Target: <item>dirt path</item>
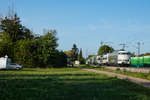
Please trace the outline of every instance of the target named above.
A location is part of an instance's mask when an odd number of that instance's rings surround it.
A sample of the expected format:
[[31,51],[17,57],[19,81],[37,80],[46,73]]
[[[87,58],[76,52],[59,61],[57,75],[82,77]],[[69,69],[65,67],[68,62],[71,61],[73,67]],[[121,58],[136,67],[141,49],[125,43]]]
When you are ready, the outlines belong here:
[[88,71],[89,72],[93,72],[97,73],[104,74],[111,77],[116,77],[120,79],[128,79],[130,81],[143,86],[145,87],[149,87],[150,89],[150,80],[149,80],[138,78],[133,77],[125,75],[118,74],[110,72],[102,71],[91,69],[82,69]]

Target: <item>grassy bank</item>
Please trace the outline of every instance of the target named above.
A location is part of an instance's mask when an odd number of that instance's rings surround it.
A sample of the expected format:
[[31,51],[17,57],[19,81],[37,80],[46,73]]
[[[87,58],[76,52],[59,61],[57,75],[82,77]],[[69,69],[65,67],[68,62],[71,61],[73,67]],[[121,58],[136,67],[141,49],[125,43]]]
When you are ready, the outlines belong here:
[[150,100],[150,89],[143,88],[143,87],[130,82],[124,80],[120,80],[116,78],[111,78],[104,75],[86,72],[80,69],[76,68],[69,68],[45,69],[25,68],[25,69],[18,71],[13,70],[7,71],[0,71],[0,99],[3,100]]
[[[130,72],[125,70],[121,71],[120,69],[114,70],[108,69],[104,67],[99,67],[94,69],[99,70],[105,71],[112,72],[120,74],[127,75],[139,78],[150,80],[150,73],[146,73],[134,72]],[[94,67],[93,66],[93,68],[94,68]]]
[[108,68],[101,66],[102,67],[97,66],[99,67],[95,67],[91,65],[80,65],[80,67],[94,69],[104,71],[112,72],[125,75],[131,76],[144,79],[150,80],[150,73],[146,73],[134,72],[130,72],[125,70],[121,71],[119,68],[116,70],[106,69]]

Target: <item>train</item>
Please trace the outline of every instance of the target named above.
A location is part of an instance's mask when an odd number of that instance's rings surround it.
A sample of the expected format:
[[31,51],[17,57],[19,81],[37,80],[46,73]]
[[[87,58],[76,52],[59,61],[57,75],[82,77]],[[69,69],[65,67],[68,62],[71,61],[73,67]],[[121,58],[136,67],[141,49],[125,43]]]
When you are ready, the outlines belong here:
[[123,50],[118,50],[111,53],[109,53],[102,55],[97,55],[89,57],[86,61],[86,64],[100,65],[111,66],[125,66],[140,67],[150,67],[150,56],[136,57],[131,57],[131,53],[129,51]]
[[131,57],[131,64],[130,65],[134,67],[150,67],[150,56],[144,56],[142,57]]

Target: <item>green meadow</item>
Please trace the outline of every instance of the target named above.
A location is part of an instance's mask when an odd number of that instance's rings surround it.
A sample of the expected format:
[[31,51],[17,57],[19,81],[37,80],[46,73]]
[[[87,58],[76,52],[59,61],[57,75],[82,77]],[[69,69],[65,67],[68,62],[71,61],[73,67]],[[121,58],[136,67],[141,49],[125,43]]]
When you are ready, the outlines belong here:
[[49,69],[31,68],[25,68],[22,70],[4,70],[0,71],[0,100],[150,100],[150,89],[146,88],[130,82],[126,80],[122,80],[115,78],[108,77],[104,75],[91,72],[87,72],[81,69],[75,68],[53,68]]

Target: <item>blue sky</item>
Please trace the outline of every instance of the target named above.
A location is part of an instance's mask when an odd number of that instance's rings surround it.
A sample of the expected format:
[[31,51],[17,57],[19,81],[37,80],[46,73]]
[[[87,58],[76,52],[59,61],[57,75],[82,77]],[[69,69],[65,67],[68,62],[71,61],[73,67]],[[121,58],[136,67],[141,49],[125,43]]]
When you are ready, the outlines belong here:
[[138,41],[145,43],[142,46],[141,53],[150,52],[150,0],[0,0],[0,14],[7,15],[8,11],[8,6],[14,4],[14,8],[18,15],[21,19],[23,24],[34,31],[35,33],[42,34],[43,29],[57,29],[57,36],[59,39],[59,45],[58,49],[63,50],[68,50],[72,48],[73,43],[76,43],[78,47],[83,49],[84,55],[89,54],[96,54],[100,45],[100,41],[102,40],[106,42],[114,42],[108,44],[117,49],[121,49],[120,43],[125,43],[129,46],[126,49],[132,52],[137,52],[136,45]]

